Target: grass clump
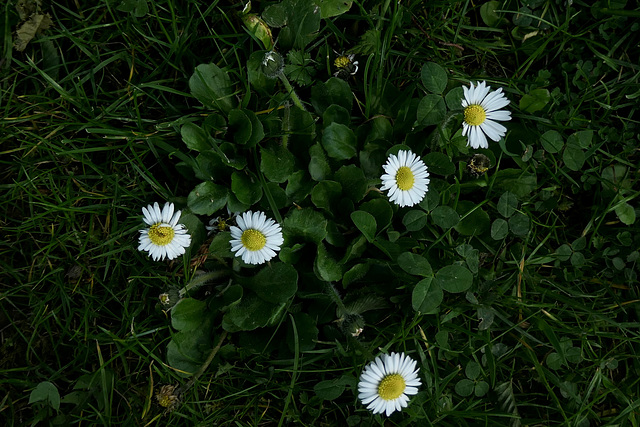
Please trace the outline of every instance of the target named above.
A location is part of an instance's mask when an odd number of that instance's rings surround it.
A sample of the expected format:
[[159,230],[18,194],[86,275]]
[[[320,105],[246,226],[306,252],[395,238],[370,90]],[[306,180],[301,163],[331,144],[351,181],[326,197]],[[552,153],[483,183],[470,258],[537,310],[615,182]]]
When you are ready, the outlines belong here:
[[[401,425],[635,425],[638,421],[638,331],[637,128],[638,64],[638,10],[632,2],[489,1],[485,2],[319,2],[296,0],[242,4],[130,0],[119,2],[24,2],[4,5],[1,110],[2,216],[0,314],[0,416],[7,424],[198,425],[202,424]],[[371,413],[358,399],[358,382],[366,365],[382,354],[403,353],[415,360],[421,385],[406,407],[389,415]],[[501,120],[507,134],[475,150],[462,132],[464,87],[484,81],[505,94],[512,120]],[[173,203],[191,237],[184,256],[156,262],[137,250],[143,205]],[[280,225],[282,240],[268,263],[246,264],[231,249],[231,227],[244,227],[238,214],[260,211]],[[426,191],[419,201],[400,207],[381,186],[384,162],[401,151],[415,153],[430,173]]]

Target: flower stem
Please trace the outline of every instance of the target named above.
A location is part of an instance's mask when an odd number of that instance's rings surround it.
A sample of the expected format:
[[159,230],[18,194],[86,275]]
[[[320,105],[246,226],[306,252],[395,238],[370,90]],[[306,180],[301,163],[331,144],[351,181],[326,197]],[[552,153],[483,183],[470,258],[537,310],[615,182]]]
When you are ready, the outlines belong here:
[[285,73],[281,73],[280,72],[279,77],[286,89],[289,94],[290,95],[293,102],[297,107],[304,111],[306,111],[306,110],[301,101],[299,97],[298,97],[290,83],[284,74]]

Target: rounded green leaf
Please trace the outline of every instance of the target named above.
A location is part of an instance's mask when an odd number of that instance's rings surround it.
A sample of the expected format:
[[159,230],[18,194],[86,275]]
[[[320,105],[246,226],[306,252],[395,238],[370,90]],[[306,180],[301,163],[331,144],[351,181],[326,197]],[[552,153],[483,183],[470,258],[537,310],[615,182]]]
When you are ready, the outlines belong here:
[[346,385],[353,385],[353,379],[345,375],[339,378],[335,379],[322,381],[318,383],[314,386],[314,390],[318,397],[325,400],[333,400],[339,397],[344,392]]
[[431,266],[428,260],[424,257],[417,254],[410,252],[404,252],[398,256],[397,262],[400,267],[405,271],[410,274],[424,277],[433,276],[433,271]]
[[368,183],[363,171],[355,165],[342,166],[334,175],[334,179],[342,185],[344,195],[354,202],[358,202],[364,198],[368,188]]
[[475,386],[475,388],[474,393],[476,397],[480,397],[484,396],[488,392],[490,388],[489,384],[485,381],[479,381]]
[[422,98],[418,106],[417,113],[417,119],[418,123],[424,126],[427,126],[441,123],[446,115],[446,108],[444,100],[441,95],[429,94]]
[[317,143],[312,146],[309,149],[310,160],[308,169],[311,176],[315,181],[321,181],[327,178],[331,173],[331,169],[326,157],[324,150],[320,144]]
[[629,203],[624,203],[617,206],[616,205],[615,212],[622,223],[626,225],[631,225],[635,222],[636,218],[636,214],[634,208]]
[[208,141],[208,137],[204,130],[198,126],[192,123],[185,123],[181,128],[181,136],[183,141],[188,148],[197,151],[204,151],[210,149],[211,145]]
[[203,215],[211,215],[226,205],[228,198],[228,189],[210,182],[204,182],[195,187],[195,188],[189,195],[187,201],[188,206],[194,214]]
[[174,328],[180,331],[191,331],[199,328],[207,311],[207,307],[206,302],[192,298],[183,298],[171,309],[171,323]]
[[326,237],[327,233],[327,221],[322,214],[312,209],[307,208],[305,209],[294,209],[289,216],[285,218],[283,228],[284,228],[284,232],[292,237],[298,237],[311,242],[318,243]]
[[509,230],[509,226],[506,220],[501,218],[497,218],[493,223],[491,229],[491,237],[495,240],[500,240],[504,239],[507,235]]
[[464,92],[461,86],[457,86],[446,93],[445,98],[446,104],[450,111],[456,111],[463,109],[462,105],[462,101],[464,98]]
[[338,201],[342,191],[342,187],[340,183],[333,181],[324,180],[316,184],[311,193],[311,199],[314,205],[319,208],[328,210],[332,210],[332,204],[334,204]]
[[461,380],[455,385],[455,390],[457,394],[463,397],[465,397],[469,396],[474,392],[475,384],[474,382],[466,378]]
[[469,201],[459,201],[457,208],[462,217],[459,223],[454,227],[460,234],[470,236],[483,234],[489,227],[490,219],[488,214],[481,208]]
[[437,206],[431,213],[432,218],[434,223],[440,227],[446,230],[451,228],[458,224],[460,218],[458,213],[452,208],[448,206]]
[[351,218],[356,226],[362,233],[367,239],[370,243],[374,240],[377,228],[375,217],[369,213],[364,211],[359,210],[351,213]]
[[272,264],[263,268],[247,283],[247,287],[252,290],[263,300],[276,304],[286,302],[294,295],[297,290],[298,273],[294,267],[288,264],[282,263],[272,263]]
[[282,183],[288,180],[294,169],[294,157],[290,151],[278,144],[277,146],[269,148],[261,148],[260,153],[261,158],[260,169],[268,180],[275,183]]
[[436,273],[435,278],[436,284],[440,286],[444,290],[453,293],[458,293],[466,291],[470,288],[473,282],[473,274],[466,268],[462,266],[454,264],[454,265],[447,266],[442,268]]
[[360,205],[360,210],[367,212],[374,216],[378,229],[379,230],[383,230],[390,225],[393,214],[393,210],[389,202],[386,198],[376,198],[378,199],[371,200]]
[[516,235],[521,237],[526,236],[529,230],[530,226],[530,220],[528,216],[522,213],[518,212],[512,216],[509,220],[509,227],[512,232]]
[[545,107],[550,100],[550,92],[546,89],[535,89],[526,94],[522,97],[520,101],[519,106],[521,110],[526,112],[531,113],[541,110]]
[[506,190],[501,196],[498,202],[497,208],[499,213],[503,216],[507,218],[511,217],[516,210],[518,206],[518,199],[516,195]]
[[223,71],[216,64],[202,64],[197,66],[189,80],[189,85],[192,95],[198,99],[201,103],[207,107],[219,110],[227,114],[232,110],[236,104],[236,99],[233,94],[234,91],[233,86],[227,72]]
[[425,227],[427,223],[428,217],[427,213],[421,210],[409,210],[404,216],[402,221],[404,226],[406,227],[408,231],[416,231],[420,230]]
[[481,375],[482,371],[480,364],[472,360],[468,362],[465,368],[465,375],[466,375],[468,379],[475,380]]
[[500,3],[496,0],[492,0],[485,3],[480,7],[480,15],[482,20],[487,27],[495,27],[499,23],[501,19],[496,10],[501,9]]
[[585,156],[584,152],[577,143],[575,144],[567,144],[563,153],[563,160],[566,166],[571,170],[575,171],[579,171],[582,167],[585,161]]
[[562,150],[564,143],[562,136],[560,133],[554,130],[550,130],[546,132],[541,136],[541,143],[543,147],[547,152],[552,153],[556,153]]
[[250,140],[252,132],[252,122],[244,110],[235,109],[230,111],[228,119],[229,130],[229,134],[232,135],[234,142],[238,144],[246,144]]
[[29,404],[37,402],[45,402],[52,408],[57,411],[59,410],[60,406],[60,397],[59,392],[54,384],[48,381],[43,381],[38,384],[34,390],[30,394],[29,400]]
[[[287,334],[286,338],[289,349],[294,352],[297,344],[299,351],[308,351],[313,350],[317,341],[319,332],[314,319],[309,314],[302,312],[292,314],[292,318],[287,326]],[[294,332],[294,323],[295,325],[295,335]]]
[[426,89],[431,92],[437,94],[442,94],[446,88],[448,79],[446,70],[438,64],[433,62],[426,62],[421,69],[421,79]]
[[324,148],[329,156],[338,160],[346,160],[356,156],[357,152],[356,147],[356,137],[353,131],[348,126],[338,123],[332,123],[324,129],[322,137],[322,144]]
[[430,313],[439,307],[443,299],[443,291],[435,282],[432,277],[428,277],[418,282],[414,288],[412,294],[412,306],[415,311],[422,313]]
[[232,173],[231,182],[231,188],[234,195],[241,203],[248,205],[252,205],[260,200],[262,196],[262,187],[259,181],[255,175],[248,171],[236,171]]
[[320,279],[328,282],[339,281],[342,277],[342,268],[328,252],[323,243],[319,244],[315,264],[315,268]]
[[280,319],[286,309],[287,303],[275,304],[266,301],[251,292],[250,295],[244,295],[240,303],[231,306],[225,315],[222,323],[225,330],[232,332],[241,331],[241,330],[248,331],[277,323]]
[[428,168],[429,173],[446,176],[455,173],[455,166],[449,157],[443,153],[437,152],[431,152],[424,156],[423,160]]

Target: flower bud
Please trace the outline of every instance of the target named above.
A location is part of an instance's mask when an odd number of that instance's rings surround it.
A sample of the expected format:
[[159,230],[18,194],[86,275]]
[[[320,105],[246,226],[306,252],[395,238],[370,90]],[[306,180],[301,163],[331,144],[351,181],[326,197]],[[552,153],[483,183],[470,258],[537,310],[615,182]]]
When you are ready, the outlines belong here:
[[279,77],[283,73],[284,69],[284,61],[281,55],[274,51],[270,51],[266,53],[262,62],[262,70],[265,75],[269,78],[274,79]]

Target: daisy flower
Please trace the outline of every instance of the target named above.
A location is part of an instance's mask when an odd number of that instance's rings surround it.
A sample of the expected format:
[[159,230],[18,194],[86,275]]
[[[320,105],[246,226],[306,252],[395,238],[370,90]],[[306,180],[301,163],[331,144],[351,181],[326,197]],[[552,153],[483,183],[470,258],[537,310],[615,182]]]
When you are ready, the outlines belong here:
[[470,83],[470,89],[463,85],[464,97],[462,104],[464,111],[464,118],[462,136],[468,135],[468,145],[475,149],[480,148],[488,148],[487,136],[494,141],[499,141],[505,134],[506,128],[496,121],[507,121],[511,119],[511,114],[508,110],[499,110],[507,105],[511,102],[506,98],[502,92],[502,88],[497,89],[496,91],[490,92],[490,88],[484,81],[479,83],[474,87],[473,83]]
[[158,202],[142,208],[144,216],[144,222],[150,227],[140,230],[139,245],[138,250],[143,251],[147,251],[154,261],[167,259],[171,260],[185,253],[185,248],[189,246],[191,242],[191,238],[182,224],[178,224],[181,215],[181,211],[174,212],[174,207],[173,203],[166,203],[161,211]]
[[421,382],[417,374],[419,370],[416,366],[416,361],[402,353],[392,353],[376,357],[374,361],[367,365],[361,375],[358,387],[358,397],[367,408],[375,414],[385,412],[388,417],[395,411],[407,406],[409,401],[408,395],[416,395]]
[[388,196],[390,200],[402,207],[407,206],[412,206],[420,202],[424,197],[428,188],[429,182],[427,168],[423,161],[411,151],[400,150],[397,155],[390,155],[386,163],[383,167],[385,174],[381,175],[382,185],[381,190],[389,190]]
[[261,264],[272,259],[280,249],[283,242],[282,231],[280,225],[273,220],[267,218],[264,212],[256,212],[248,211],[237,217],[236,220],[238,226],[231,226],[230,229],[232,239],[230,241],[231,249],[237,256],[241,256],[243,261],[248,264]]

